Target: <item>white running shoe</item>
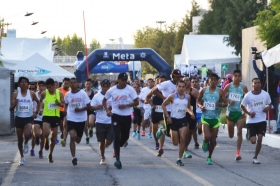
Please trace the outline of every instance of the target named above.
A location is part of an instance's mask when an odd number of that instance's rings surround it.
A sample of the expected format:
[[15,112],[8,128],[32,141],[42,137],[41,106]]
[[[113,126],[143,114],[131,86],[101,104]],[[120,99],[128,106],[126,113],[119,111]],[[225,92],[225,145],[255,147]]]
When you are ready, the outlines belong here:
[[259,162],[257,158],[253,158],[253,164],[260,164],[260,160]]
[[29,148],[28,143],[26,144],[24,144],[24,152],[26,155],[29,151]]
[[22,156],[19,162],[19,164],[20,166],[25,164],[25,158],[23,157]]

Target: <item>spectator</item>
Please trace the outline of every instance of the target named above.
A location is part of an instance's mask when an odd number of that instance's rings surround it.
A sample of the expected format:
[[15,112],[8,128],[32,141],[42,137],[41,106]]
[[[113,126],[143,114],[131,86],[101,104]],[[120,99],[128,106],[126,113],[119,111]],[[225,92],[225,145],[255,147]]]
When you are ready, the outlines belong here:
[[232,82],[232,75],[231,74],[227,74],[226,77],[226,81],[224,81],[222,85],[222,89],[224,89],[226,85]]
[[202,79],[206,78],[208,73],[208,69],[205,64],[203,65],[202,66],[201,71],[201,75],[202,77],[201,76]]

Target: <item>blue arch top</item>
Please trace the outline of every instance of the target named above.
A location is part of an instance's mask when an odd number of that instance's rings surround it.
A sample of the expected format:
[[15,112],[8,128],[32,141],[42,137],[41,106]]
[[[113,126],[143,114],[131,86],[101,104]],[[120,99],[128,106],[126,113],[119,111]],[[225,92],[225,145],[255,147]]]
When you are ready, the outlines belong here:
[[[171,68],[169,64],[160,56],[152,49],[147,48],[143,49],[116,49],[118,50],[112,49],[98,49],[89,54],[88,59],[88,63],[89,71],[91,71],[99,62],[104,61],[146,61],[150,63],[159,73],[160,74],[164,75],[168,78],[170,78],[171,70]],[[76,78],[77,78],[79,82],[81,82],[86,79],[87,79],[86,66],[86,59],[84,59],[80,65],[77,68],[75,72]]]

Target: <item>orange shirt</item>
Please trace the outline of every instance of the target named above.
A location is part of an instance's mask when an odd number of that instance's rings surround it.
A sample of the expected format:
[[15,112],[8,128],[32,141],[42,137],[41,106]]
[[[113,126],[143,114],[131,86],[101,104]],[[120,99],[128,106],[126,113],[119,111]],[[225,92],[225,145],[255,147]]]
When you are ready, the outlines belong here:
[[[58,88],[62,93],[64,97],[66,94],[70,89],[66,90],[62,87],[61,87],[59,88]],[[64,111],[64,107],[60,107],[60,111]]]

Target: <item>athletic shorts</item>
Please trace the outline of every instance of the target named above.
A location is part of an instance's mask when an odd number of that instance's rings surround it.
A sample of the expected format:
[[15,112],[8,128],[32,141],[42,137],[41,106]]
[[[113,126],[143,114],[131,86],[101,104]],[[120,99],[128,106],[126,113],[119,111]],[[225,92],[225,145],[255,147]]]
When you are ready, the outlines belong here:
[[196,113],[196,121],[197,123],[201,123],[201,119],[202,113]]
[[85,126],[85,121],[83,122],[78,122],[68,121],[67,119],[67,130],[68,132],[72,130],[75,130],[77,134],[77,136],[82,137],[83,135],[84,130]]
[[153,109],[151,115],[151,120],[153,124],[158,124],[159,122],[164,120],[163,117],[163,113],[159,112],[155,112]]
[[64,112],[62,111],[60,111],[60,121],[63,121],[65,116]]
[[136,125],[140,126],[142,121],[142,117],[141,110],[136,108],[134,108],[133,111],[133,116],[134,114],[133,120],[133,124],[138,124]]
[[91,111],[87,110],[87,116],[92,115],[90,114],[94,115],[94,111]]
[[239,120],[244,119],[245,119],[245,115],[241,113],[243,112],[240,111],[226,111],[226,118],[231,121],[235,123]]
[[189,125],[189,130],[195,130],[196,128],[196,122],[197,124],[196,119],[192,119],[189,113],[186,113],[186,118],[187,122]]
[[50,124],[51,128],[55,128],[59,126],[60,122],[60,118],[56,116],[43,116],[42,120],[43,124],[45,122]]
[[261,135],[265,136],[267,123],[266,121],[262,121],[264,122],[253,123],[249,123],[248,122],[247,127],[249,134],[249,138],[255,136],[259,134],[263,134]]
[[144,108],[145,112],[144,110],[144,120],[150,119],[151,112],[151,108]]
[[187,122],[186,117],[180,119],[172,118],[171,117],[172,123],[171,125],[170,123],[170,129],[173,131],[179,131],[179,129],[183,127],[187,127],[188,126]]
[[114,133],[113,128],[111,123],[109,124],[96,123],[96,133],[97,141],[100,142],[105,142],[105,140],[111,142],[113,142],[114,138]]
[[26,118],[18,117],[16,115],[15,120],[15,127],[18,128],[24,129],[25,125],[30,124],[34,123],[33,122],[34,117],[33,119],[33,117],[28,117]]
[[37,124],[41,126],[39,127],[42,127],[42,121],[40,121],[34,120],[33,124]]
[[201,118],[202,124],[210,125],[208,126],[211,128],[218,128],[220,125],[220,118],[214,119],[209,119]]

